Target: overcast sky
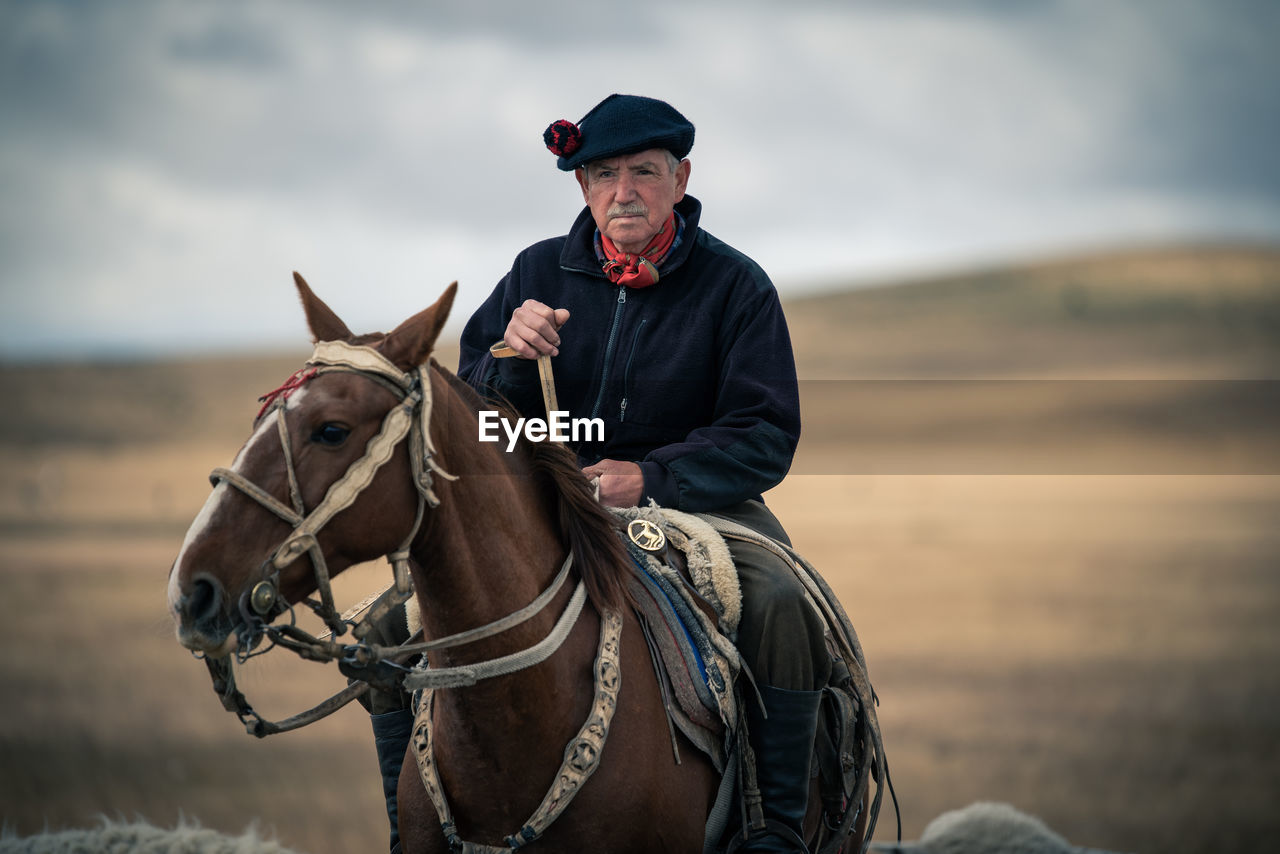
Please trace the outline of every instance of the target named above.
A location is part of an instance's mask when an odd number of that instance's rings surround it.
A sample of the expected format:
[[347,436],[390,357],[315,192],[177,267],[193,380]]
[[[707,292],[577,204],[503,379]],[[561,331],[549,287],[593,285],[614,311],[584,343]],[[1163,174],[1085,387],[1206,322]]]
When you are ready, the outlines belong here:
[[577,187],[542,146],[541,130],[555,118],[576,120],[612,91],[644,94],[672,101],[697,127],[690,192],[705,203],[703,226],[760,261],[787,297],[830,283],[1076,249],[1191,239],[1280,240],[1280,4],[1271,0],[1007,0],[574,3],[560,1],[365,3],[277,0],[201,2],[0,2],[0,358],[306,346],[306,333],[289,275],[296,268],[356,331],[390,328],[459,279],[458,321],[479,303],[526,244],[565,231],[582,205]]

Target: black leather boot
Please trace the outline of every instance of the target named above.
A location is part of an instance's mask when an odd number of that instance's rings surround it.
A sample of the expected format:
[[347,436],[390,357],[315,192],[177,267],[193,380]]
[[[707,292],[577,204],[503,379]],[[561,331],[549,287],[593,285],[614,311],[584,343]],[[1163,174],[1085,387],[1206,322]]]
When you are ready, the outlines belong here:
[[803,826],[811,781],[810,769],[822,691],[794,691],[762,686],[760,692],[764,702],[763,713],[753,698],[748,701],[748,735],[755,754],[758,780],[766,828],[749,832],[738,852],[784,852],[788,854],[809,854],[803,838]]
[[[400,848],[398,829],[397,797],[398,781],[408,747],[413,725],[411,698],[392,679],[390,684],[369,677],[378,675],[362,669],[359,673],[347,672],[349,676],[371,682],[371,689],[358,700],[370,714],[387,813],[390,824],[389,852],[399,854]],[[385,646],[396,646],[408,639],[410,634],[404,607],[396,607],[375,625],[365,639],[369,642]],[[384,676],[394,676],[395,671],[383,664]]]
[[382,781],[387,813],[390,824],[389,851],[393,854],[399,854],[400,848],[398,829],[397,798],[398,782],[410,739],[413,723],[413,713],[408,709],[399,709],[370,716],[375,738],[375,744]]

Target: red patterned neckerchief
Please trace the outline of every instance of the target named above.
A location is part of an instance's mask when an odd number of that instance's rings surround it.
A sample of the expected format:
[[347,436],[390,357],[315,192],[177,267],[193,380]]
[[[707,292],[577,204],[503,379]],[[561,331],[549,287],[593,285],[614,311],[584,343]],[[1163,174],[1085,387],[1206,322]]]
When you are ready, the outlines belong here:
[[598,251],[602,258],[602,268],[606,276],[611,282],[631,288],[644,288],[656,283],[659,278],[658,267],[671,249],[676,239],[677,231],[674,212],[639,254],[633,254],[620,251],[608,237],[598,232]]

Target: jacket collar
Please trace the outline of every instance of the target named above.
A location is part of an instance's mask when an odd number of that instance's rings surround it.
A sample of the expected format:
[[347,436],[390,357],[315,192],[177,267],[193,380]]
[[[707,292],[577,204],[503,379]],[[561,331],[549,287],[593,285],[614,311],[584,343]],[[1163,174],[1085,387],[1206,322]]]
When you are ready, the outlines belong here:
[[[560,258],[561,269],[597,276],[602,279],[606,278],[596,257],[594,246],[596,226],[589,207],[584,207],[569,231]],[[685,219],[685,232],[680,244],[661,265],[660,271],[665,275],[681,266],[688,256],[695,241],[700,219],[701,204],[695,197],[686,194],[683,200],[675,205],[675,210]]]

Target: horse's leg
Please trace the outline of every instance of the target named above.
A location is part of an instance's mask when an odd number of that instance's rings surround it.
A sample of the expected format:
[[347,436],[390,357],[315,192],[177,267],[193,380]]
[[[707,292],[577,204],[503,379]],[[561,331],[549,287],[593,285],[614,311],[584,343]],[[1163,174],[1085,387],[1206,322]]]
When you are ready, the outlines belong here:
[[870,786],[864,794],[860,810],[854,825],[854,832],[844,850],[849,851],[858,851],[866,837],[869,817],[868,813],[871,801]]
[[398,821],[401,850],[404,854],[445,854],[448,850],[434,807],[428,797],[419,775],[416,759],[411,748],[406,753],[397,791],[398,807]]

